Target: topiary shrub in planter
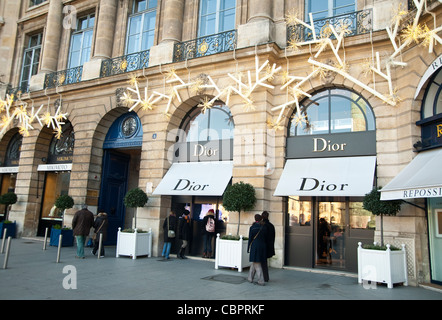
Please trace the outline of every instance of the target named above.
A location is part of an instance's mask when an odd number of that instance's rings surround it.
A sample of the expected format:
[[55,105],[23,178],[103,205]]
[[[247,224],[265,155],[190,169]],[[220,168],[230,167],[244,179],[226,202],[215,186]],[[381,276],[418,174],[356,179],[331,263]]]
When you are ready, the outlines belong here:
[[384,244],[383,237],[383,215],[390,215],[395,216],[400,210],[401,205],[403,200],[393,200],[383,201],[379,199],[381,195],[379,191],[380,187],[378,189],[374,189],[370,192],[364,196],[363,203],[363,208],[371,212],[375,215],[381,217],[381,246],[385,245]]
[[378,188],[365,195],[363,202],[363,208],[381,217],[381,244],[367,245],[362,246],[361,242],[358,243],[358,282],[366,284],[364,281],[378,282],[387,284],[389,288],[393,288],[393,284],[398,283],[404,283],[404,285],[408,285],[406,254],[405,245],[402,243],[402,250],[388,245],[384,245],[383,234],[383,215],[396,215],[400,210],[402,200],[380,201],[380,195],[379,188]]
[[0,239],[2,239],[5,231],[6,233],[6,238],[11,237],[11,238],[15,238],[16,236],[16,222],[14,222],[7,220],[3,220],[5,221],[0,222]]
[[230,211],[234,211],[238,212],[238,220],[237,235],[239,235],[239,230],[241,218],[241,211],[247,211],[253,209],[256,203],[256,197],[254,188],[251,184],[245,183],[241,181],[241,182],[228,186],[223,196],[223,206],[226,210]]
[[366,245],[362,246],[362,242],[358,242],[358,282],[366,285],[369,281],[383,283],[387,284],[388,288],[393,288],[393,284],[398,283],[403,283],[406,287],[408,284],[406,254],[405,245],[402,243],[402,249],[395,248],[387,244],[386,246],[374,245]]
[[58,246],[59,244],[59,236],[62,235],[62,242],[61,247],[66,247],[73,246],[74,240],[73,231],[71,228],[61,227],[61,225],[55,225],[51,227],[50,240],[50,246]]
[[238,212],[238,220],[237,235],[235,236],[230,235],[220,238],[220,234],[217,234],[216,242],[215,263],[215,269],[221,267],[238,268],[238,272],[242,272],[242,269],[251,265],[249,261],[249,253],[247,252],[248,238],[244,238],[239,234],[239,230],[241,219],[241,211],[247,211],[254,208],[256,201],[255,189],[252,185],[241,181],[230,186],[226,190],[223,196],[223,206],[226,210]]
[[248,267],[252,264],[249,261],[249,254],[247,251],[248,241],[247,237],[227,235],[220,237],[220,234],[218,232],[216,240],[215,265],[215,269],[218,269],[220,267],[237,268],[238,272],[242,272],[243,268]]
[[[144,207],[148,200],[147,194],[142,190],[139,188],[136,188],[129,190],[126,194],[124,198],[124,203],[126,207],[133,208]],[[133,228],[136,228],[136,211],[134,215],[135,219]]]
[[126,229],[122,231],[121,228],[118,228],[117,241],[116,257],[125,256],[131,256],[133,260],[140,256],[152,256],[152,234],[151,229],[147,232],[141,230],[133,229]]
[[3,220],[8,221],[8,217],[11,205],[16,203],[17,201],[17,195],[13,192],[9,192],[0,196],[0,203],[5,205],[6,206],[5,219]]
[[63,220],[62,221],[62,225],[56,225],[51,228],[50,239],[50,246],[58,246],[59,242],[59,237],[61,233],[62,236],[62,246],[73,246],[74,237],[73,235],[73,231],[71,228],[61,227],[64,223],[64,213],[66,209],[71,209],[74,205],[74,201],[72,197],[66,194],[59,196],[56,200],[54,205],[63,212],[62,215]]
[[[151,228],[148,233],[136,228],[136,213],[135,211],[134,227],[122,230],[118,228],[117,240],[116,257],[125,256],[131,256],[134,260],[139,256],[151,256],[152,252],[152,235]],[[147,194],[139,188],[134,188],[127,192],[126,196],[124,198],[124,204],[130,208],[135,208],[144,207],[148,200]]]

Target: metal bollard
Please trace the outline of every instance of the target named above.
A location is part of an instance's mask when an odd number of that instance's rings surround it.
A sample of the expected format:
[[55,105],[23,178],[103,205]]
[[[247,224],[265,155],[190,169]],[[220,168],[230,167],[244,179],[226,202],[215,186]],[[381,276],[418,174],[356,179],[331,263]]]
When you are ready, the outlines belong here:
[[97,254],[98,258],[99,259],[100,259],[102,247],[102,238],[103,234],[101,233],[100,232],[99,240],[98,255]]
[[7,229],[4,229],[3,235],[2,242],[0,250],[0,254],[3,254],[4,252],[4,248],[6,237]]
[[9,236],[8,239],[7,247],[6,249],[6,253],[4,261],[3,269],[6,269],[7,268],[7,264],[8,262],[10,249],[11,241],[11,236]]
[[45,235],[44,239],[43,250],[46,250],[47,242],[48,227],[47,229],[46,227],[45,231]]
[[57,254],[57,258],[56,263],[59,263],[60,261],[60,257],[62,242],[62,234],[60,234],[59,239]]

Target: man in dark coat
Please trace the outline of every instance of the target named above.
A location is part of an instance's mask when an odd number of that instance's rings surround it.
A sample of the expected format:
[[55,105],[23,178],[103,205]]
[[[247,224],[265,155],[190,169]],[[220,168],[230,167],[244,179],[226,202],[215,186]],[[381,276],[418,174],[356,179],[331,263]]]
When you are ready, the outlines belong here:
[[266,260],[268,259],[275,255],[274,243],[275,241],[275,228],[273,224],[269,221],[269,214],[267,211],[263,211],[262,216],[263,220],[262,220],[265,227],[267,229],[266,246],[267,259],[262,262],[262,266],[264,277],[265,282],[268,282],[269,280],[268,261]]
[[249,261],[253,263],[250,268],[248,277],[248,281],[252,283],[255,275],[256,274],[258,278],[257,284],[264,285],[264,278],[262,270],[262,262],[267,259],[266,246],[267,228],[265,228],[262,222],[262,216],[258,214],[255,217],[255,223],[250,227],[249,231],[248,248],[248,252],[250,252]]
[[165,259],[169,259],[170,250],[171,250],[172,241],[174,240],[175,236],[171,237],[170,238],[168,230],[173,230],[176,235],[177,228],[177,224],[175,212],[171,211],[169,216],[165,219],[163,224],[164,240],[164,244],[163,248],[162,255]]
[[77,253],[76,257],[83,259],[85,258],[84,251],[84,247],[86,239],[90,232],[90,230],[94,223],[94,217],[92,212],[87,209],[87,205],[83,205],[81,210],[76,212],[72,221],[73,234],[76,238],[77,246]]
[[[95,255],[99,248],[99,244],[100,234],[102,234],[102,242],[106,241],[107,236],[108,220],[107,214],[99,209],[99,213],[96,218],[93,226],[94,228],[95,237],[94,242],[94,247],[92,251],[93,254]],[[100,255],[100,257],[104,257],[104,247],[102,244]]]
[[184,255],[185,250],[189,241],[191,237],[191,222],[190,215],[188,210],[185,210],[184,214],[180,217],[179,222],[179,239],[182,240],[182,245],[179,252],[177,256],[178,257],[182,259],[187,259]]

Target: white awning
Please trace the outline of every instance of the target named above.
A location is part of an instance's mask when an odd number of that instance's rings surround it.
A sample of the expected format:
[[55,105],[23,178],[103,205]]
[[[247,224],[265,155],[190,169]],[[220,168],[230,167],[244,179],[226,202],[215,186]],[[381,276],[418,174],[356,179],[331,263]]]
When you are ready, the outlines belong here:
[[381,200],[405,199],[420,198],[442,197],[442,149],[433,149],[435,150],[424,151],[420,153],[394,178],[384,187],[381,190]]
[[197,162],[173,163],[171,167],[163,178],[159,185],[155,189],[153,193],[155,195],[189,195],[212,196],[221,196],[224,192],[232,176],[233,166],[233,161],[215,161],[213,162]]
[[363,157],[347,157],[325,158],[293,159],[287,161],[277,187],[274,194],[276,196],[363,196],[372,190],[373,184],[376,161],[376,156],[365,156]]

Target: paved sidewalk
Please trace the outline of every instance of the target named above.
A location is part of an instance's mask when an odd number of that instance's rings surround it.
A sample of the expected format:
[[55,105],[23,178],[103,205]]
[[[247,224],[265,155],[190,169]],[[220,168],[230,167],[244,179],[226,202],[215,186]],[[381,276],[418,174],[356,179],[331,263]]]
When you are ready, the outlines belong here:
[[366,289],[357,282],[357,276],[329,274],[270,268],[270,282],[265,286],[254,285],[246,281],[248,269],[240,273],[236,270],[224,269],[214,270],[214,260],[200,259],[176,259],[174,254],[168,262],[155,257],[141,257],[135,260],[125,257],[115,259],[115,247],[106,247],[106,258],[98,259],[90,253],[90,249],[86,248],[87,259],[75,259],[76,247],[62,247],[60,263],[56,263],[57,248],[48,245],[47,250],[42,250],[44,242],[31,239],[12,239],[9,260],[7,269],[3,269],[5,254],[0,254],[0,300],[40,300],[44,299],[71,300],[187,300],[293,300],[376,300],[380,299],[393,300],[423,299],[428,300],[442,300],[442,291],[410,286],[395,286],[392,290],[383,285],[377,285],[375,289]]

